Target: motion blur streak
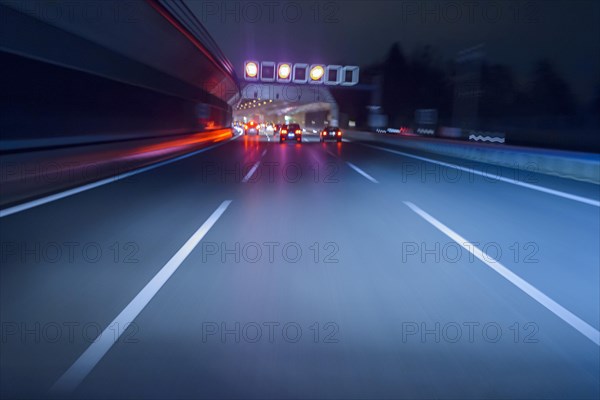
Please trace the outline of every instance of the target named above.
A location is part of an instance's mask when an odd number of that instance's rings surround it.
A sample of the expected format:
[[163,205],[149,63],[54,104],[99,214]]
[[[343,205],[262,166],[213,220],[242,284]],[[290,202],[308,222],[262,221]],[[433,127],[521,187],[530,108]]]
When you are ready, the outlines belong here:
[[[79,182],[72,178],[76,171],[85,171],[91,167],[96,168],[96,174],[110,177],[64,191],[12,206],[0,210],[0,218],[101,186],[193,156],[223,144],[225,140],[233,140],[230,129],[216,130],[208,134],[200,133],[185,139],[170,140],[158,144],[137,148],[133,150],[127,149],[120,151],[100,152],[94,151],[89,154],[82,155],[77,151],[71,156],[64,156],[60,159],[49,158],[42,162],[37,155],[33,161],[38,163],[44,162],[50,165],[64,165],[68,168],[62,175],[65,184],[71,184]],[[18,193],[33,193],[41,188],[37,183],[40,177],[26,177],[15,175],[14,180],[1,182],[6,190],[12,190],[14,199]],[[130,160],[132,166],[148,165],[131,171],[127,164]],[[200,145],[206,145],[214,144],[199,150],[193,150]],[[60,182],[51,182],[55,187],[60,187]],[[29,170],[38,170],[33,163]],[[24,162],[23,171],[28,168]],[[113,148],[118,146],[113,144]],[[145,161],[140,163],[140,159]]]
[[[179,150],[188,150],[191,145],[210,143],[215,143],[232,138],[231,129],[219,129],[221,130],[207,131],[181,139],[173,140],[167,142],[141,147],[130,152],[131,157],[145,156],[155,154],[167,154],[175,152]],[[123,158],[128,159],[127,154]]]

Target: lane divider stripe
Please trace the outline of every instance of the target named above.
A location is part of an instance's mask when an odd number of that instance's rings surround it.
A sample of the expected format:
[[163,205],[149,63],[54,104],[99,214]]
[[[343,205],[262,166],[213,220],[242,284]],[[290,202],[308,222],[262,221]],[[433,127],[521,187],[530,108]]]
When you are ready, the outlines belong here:
[[486,254],[473,244],[420,208],[411,202],[403,201],[409,208],[436,228],[480,260],[492,269],[536,301],[560,318],[598,346],[600,346],[600,332],[577,316],[562,306],[532,285],[514,273],[498,261]]
[[[72,365],[58,380],[49,391],[55,394],[67,394],[73,392],[111,348],[125,330],[128,325],[132,323],[189,255],[231,204],[232,200],[226,200],[217,208],[201,226],[136,296],[108,326],[100,335],[81,355]],[[124,327],[116,333],[110,326]]]
[[347,161],[346,163],[354,170],[361,175],[370,181],[377,184],[378,183],[380,183],[374,178],[358,167],[350,162]]

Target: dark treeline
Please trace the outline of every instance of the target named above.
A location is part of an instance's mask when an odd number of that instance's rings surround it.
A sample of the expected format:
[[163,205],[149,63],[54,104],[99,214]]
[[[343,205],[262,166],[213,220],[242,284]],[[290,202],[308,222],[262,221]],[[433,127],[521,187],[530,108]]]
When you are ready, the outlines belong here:
[[[477,118],[480,129],[509,129],[513,127],[534,128],[538,129],[579,127],[592,125],[597,126],[600,113],[600,84],[596,92],[595,99],[590,103],[585,104],[578,102],[569,85],[549,60],[541,59],[532,66],[529,76],[519,79],[511,67],[505,64],[491,64],[482,59],[478,67],[479,75],[479,96]],[[390,49],[384,62],[377,66],[366,69],[366,74],[381,75],[383,84],[381,96],[381,104],[391,126],[410,125],[414,119],[414,113],[416,109],[426,108],[438,110],[440,124],[451,124],[454,105],[457,64],[452,60],[443,60],[430,45],[417,47],[410,55],[405,55],[400,45],[396,43]]]
[[384,113],[388,115],[389,121],[392,126],[408,125],[413,119],[415,110],[423,108],[437,108],[441,119],[449,118],[452,110],[453,91],[451,77],[446,67],[428,45],[415,50],[410,57],[406,57],[398,44],[394,44],[391,48],[385,61],[381,67],[381,72],[383,76],[382,85],[381,101]]

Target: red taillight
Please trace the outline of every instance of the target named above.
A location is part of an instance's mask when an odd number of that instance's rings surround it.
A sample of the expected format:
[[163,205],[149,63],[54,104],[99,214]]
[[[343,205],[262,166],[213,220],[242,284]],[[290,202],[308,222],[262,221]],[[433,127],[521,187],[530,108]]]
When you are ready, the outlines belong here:
[[244,129],[247,129],[249,127],[246,125],[244,125]]
[[287,130],[286,129],[282,129],[281,132],[283,134],[287,134]]
[[296,130],[295,132],[296,134],[300,134],[301,132],[301,130]]
[[338,131],[337,134],[339,136],[341,136],[342,133],[340,132],[342,131]]
[[328,132],[324,131],[322,133],[323,136],[326,136],[326,133]]

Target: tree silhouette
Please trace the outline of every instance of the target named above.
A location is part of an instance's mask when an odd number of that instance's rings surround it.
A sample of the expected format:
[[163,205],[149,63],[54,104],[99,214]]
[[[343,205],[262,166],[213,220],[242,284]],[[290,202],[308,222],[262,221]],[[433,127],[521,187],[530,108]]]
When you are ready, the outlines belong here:
[[520,97],[518,86],[514,73],[509,66],[500,64],[491,64],[484,63],[482,67],[481,80],[481,87],[482,93],[480,101],[480,115],[484,121],[490,118],[500,118],[515,115],[517,111],[516,106],[519,103]]
[[383,77],[382,100],[382,105],[385,112],[389,117],[390,123],[395,124],[399,117],[406,116],[402,114],[406,111],[406,96],[403,92],[406,88],[407,65],[399,44],[395,42],[391,47],[383,66]]
[[441,59],[433,50],[431,46],[422,46],[415,49],[411,57],[409,68],[409,82],[407,86],[407,93],[410,98],[410,103],[407,113],[412,116],[415,110],[424,108],[431,109],[437,109],[440,115],[449,115],[452,93],[447,73],[443,69],[444,62]]
[[533,71],[531,89],[529,93],[530,107],[532,115],[550,115],[569,116],[574,114],[576,110],[576,103],[572,92],[568,84],[558,73],[551,62],[548,60],[544,59],[537,62]]
[[600,84],[599,82],[596,86],[595,95],[594,99],[592,101],[591,111],[594,116],[596,116],[596,118],[600,118]]
[[382,102],[385,113],[389,116],[390,126],[409,125],[413,120],[415,110],[421,108],[437,108],[441,116],[449,116],[451,105],[451,96],[452,92],[447,73],[443,69],[444,62],[436,55],[430,46],[422,46],[415,49],[409,60],[405,59],[399,44],[395,43],[390,49],[383,65],[383,79]]

